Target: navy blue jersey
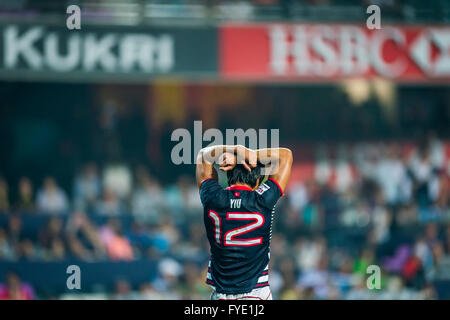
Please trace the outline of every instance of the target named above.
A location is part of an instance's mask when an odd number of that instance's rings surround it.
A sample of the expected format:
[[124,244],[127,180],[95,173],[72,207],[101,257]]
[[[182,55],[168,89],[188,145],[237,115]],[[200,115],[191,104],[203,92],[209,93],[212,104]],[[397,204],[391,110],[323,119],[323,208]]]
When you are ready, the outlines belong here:
[[204,209],[204,222],[208,239],[211,247],[211,255],[206,282],[219,293],[232,294],[247,293],[256,288],[268,286],[268,267],[270,255],[269,249],[272,232],[272,225],[274,208],[278,200],[282,195],[282,190],[274,180],[270,179],[263,183],[254,192],[249,188],[241,186],[233,186],[223,189],[215,179],[207,179],[202,182],[200,189],[200,196]]

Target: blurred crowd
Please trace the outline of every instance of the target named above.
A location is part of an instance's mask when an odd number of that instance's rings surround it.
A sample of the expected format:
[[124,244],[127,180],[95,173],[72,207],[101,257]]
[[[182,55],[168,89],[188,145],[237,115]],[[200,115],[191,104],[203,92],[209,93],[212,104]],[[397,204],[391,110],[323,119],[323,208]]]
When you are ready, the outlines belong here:
[[[450,279],[450,168],[448,146],[432,136],[427,142],[409,146],[398,144],[362,144],[351,147],[347,146],[337,147],[331,152],[325,148],[318,148],[313,174],[314,178],[308,181],[295,181],[289,190],[289,194],[279,207],[280,212],[277,233],[273,239],[271,255],[278,263],[281,281],[279,298],[291,298],[404,299],[436,298],[437,294],[432,282],[437,279]],[[371,265],[381,266],[383,291],[366,290],[367,268]]]
[[[293,177],[286,194],[277,205],[271,249],[271,267],[270,280],[274,297],[278,299],[431,299],[440,298],[434,284],[439,279],[450,279],[450,164],[445,143],[434,138],[424,143],[409,146],[384,143],[372,143],[317,149],[311,178],[303,179]],[[192,176],[180,176],[176,183],[164,186],[152,176],[146,166],[138,166],[131,171],[125,164],[110,165],[101,169],[94,163],[88,163],[75,175],[70,193],[59,186],[56,177],[46,177],[38,188],[29,178],[22,177],[15,186],[0,178],[0,262],[43,261],[47,262],[76,260],[89,261],[131,261],[150,258],[157,262],[157,277],[134,287],[125,279],[118,280],[113,291],[99,293],[101,298],[126,299],[201,299],[209,297],[209,289],[204,283],[209,247],[205,235],[198,189]],[[20,275],[13,273],[0,280],[0,298],[34,298],[33,283],[21,283]],[[371,264],[379,266],[381,271],[381,290],[367,290],[368,268]],[[27,220],[37,218],[45,223],[31,223]],[[10,188],[17,188],[17,192],[10,194]]]
[[[449,3],[445,0],[435,0],[431,2],[426,2],[419,0],[175,0],[171,1],[151,0],[86,0],[66,1],[44,0],[37,1],[25,0],[2,0],[0,4],[0,13],[39,13],[46,14],[50,13],[64,15],[68,5],[78,5],[82,8],[87,20],[91,17],[106,18],[113,22],[118,22],[128,14],[133,16],[146,15],[151,18],[174,18],[178,17],[199,19],[200,18],[214,18],[235,20],[284,19],[313,19],[319,21],[325,19],[336,19],[341,20],[347,17],[360,20],[364,16],[365,10],[355,10],[355,8],[361,7],[365,8],[371,5],[378,5],[383,11],[384,17],[406,19],[420,19],[421,14],[426,14],[436,20],[442,15],[448,20]],[[347,9],[347,13],[343,12],[342,8]]]

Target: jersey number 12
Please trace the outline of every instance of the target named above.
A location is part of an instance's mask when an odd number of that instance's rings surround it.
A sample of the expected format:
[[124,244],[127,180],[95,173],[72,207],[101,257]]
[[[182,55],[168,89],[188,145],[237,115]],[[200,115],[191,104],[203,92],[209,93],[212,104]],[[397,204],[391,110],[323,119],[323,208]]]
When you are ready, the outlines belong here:
[[[236,239],[235,237],[242,235],[258,228],[263,225],[265,220],[263,215],[259,213],[255,212],[228,212],[226,216],[226,220],[253,220],[254,222],[250,223],[238,228],[233,229],[225,233],[223,241],[225,246],[251,246],[258,245],[262,243],[262,237],[247,239]],[[215,240],[217,244],[221,244],[221,219],[219,215],[215,212],[211,210],[208,215],[212,220],[214,224],[214,228]]]

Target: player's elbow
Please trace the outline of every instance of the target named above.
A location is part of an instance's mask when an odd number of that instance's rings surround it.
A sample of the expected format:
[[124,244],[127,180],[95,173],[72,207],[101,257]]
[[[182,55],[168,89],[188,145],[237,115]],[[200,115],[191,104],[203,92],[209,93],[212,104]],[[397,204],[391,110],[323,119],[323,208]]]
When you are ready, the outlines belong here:
[[286,163],[290,165],[292,164],[293,160],[293,154],[291,150],[287,148],[283,148],[283,158]]
[[203,158],[204,149],[201,149],[198,153],[196,159],[196,163],[198,164],[202,162]]
[[214,163],[214,158],[212,154],[211,155],[211,150],[206,147],[200,150],[197,155],[197,161],[196,164],[198,165],[196,166],[206,164],[204,163],[210,164]]

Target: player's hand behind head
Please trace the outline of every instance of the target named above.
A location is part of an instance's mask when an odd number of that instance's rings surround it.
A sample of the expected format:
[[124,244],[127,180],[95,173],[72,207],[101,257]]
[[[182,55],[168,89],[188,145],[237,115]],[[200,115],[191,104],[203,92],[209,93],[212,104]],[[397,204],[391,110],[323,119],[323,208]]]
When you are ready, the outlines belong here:
[[244,166],[246,170],[250,172],[251,170],[257,166],[257,153],[253,150],[246,148],[242,145],[238,145],[236,149],[236,158],[237,156],[236,162]]
[[228,171],[233,169],[236,165],[236,156],[232,153],[224,152],[220,157],[218,162],[219,164],[220,170],[224,171]]

